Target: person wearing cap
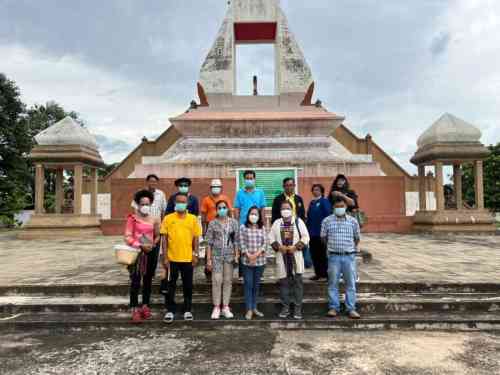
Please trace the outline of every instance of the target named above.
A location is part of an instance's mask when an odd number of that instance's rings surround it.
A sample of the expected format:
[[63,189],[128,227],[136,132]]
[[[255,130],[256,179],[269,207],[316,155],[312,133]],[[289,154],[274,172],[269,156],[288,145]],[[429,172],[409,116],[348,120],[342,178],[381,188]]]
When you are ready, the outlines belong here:
[[174,183],[178,190],[175,194],[171,195],[168,201],[166,211],[166,215],[170,214],[175,212],[175,207],[176,197],[179,193],[188,195],[187,209],[188,213],[195,216],[199,216],[199,202],[197,198],[189,193],[190,187],[192,182],[189,178],[183,177],[178,179]]
[[[219,201],[223,201],[227,202],[227,208],[231,214],[232,208],[229,203],[230,201],[228,197],[222,193],[222,183],[220,179],[212,179],[210,186],[210,191],[208,196],[204,197],[201,203],[201,211],[203,230],[204,235],[207,231],[208,226],[217,216],[217,211],[216,206]],[[205,268],[205,274],[209,282],[211,279],[211,273],[207,266]]]

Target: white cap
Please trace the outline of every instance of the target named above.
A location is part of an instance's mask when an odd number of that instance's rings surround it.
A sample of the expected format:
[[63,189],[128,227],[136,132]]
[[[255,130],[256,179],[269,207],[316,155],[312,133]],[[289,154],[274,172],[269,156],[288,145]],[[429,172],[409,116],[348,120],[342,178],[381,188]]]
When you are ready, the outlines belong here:
[[220,179],[213,179],[211,182],[211,187],[222,187],[222,183]]

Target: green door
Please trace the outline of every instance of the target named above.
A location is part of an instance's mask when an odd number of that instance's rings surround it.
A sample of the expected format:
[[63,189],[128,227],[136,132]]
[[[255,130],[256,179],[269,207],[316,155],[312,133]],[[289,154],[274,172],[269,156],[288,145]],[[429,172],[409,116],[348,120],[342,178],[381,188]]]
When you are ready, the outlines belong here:
[[[290,177],[296,180],[296,169],[256,169],[256,187],[261,189],[264,191],[266,200],[266,206],[270,208],[275,197],[283,192],[282,183],[284,178]],[[244,186],[244,175],[243,177],[244,170],[238,170],[238,187],[240,188]]]

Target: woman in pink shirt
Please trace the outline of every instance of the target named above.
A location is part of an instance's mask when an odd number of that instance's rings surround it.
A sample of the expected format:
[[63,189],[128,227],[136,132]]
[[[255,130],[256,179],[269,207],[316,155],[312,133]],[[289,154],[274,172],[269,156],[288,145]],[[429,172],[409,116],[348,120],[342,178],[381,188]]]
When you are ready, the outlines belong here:
[[[130,306],[132,310],[132,321],[138,323],[144,319],[148,319],[152,317],[150,305],[151,288],[153,275],[150,271],[153,267],[148,262],[154,262],[154,258],[152,255],[152,250],[159,242],[159,219],[150,214],[151,206],[155,196],[148,190],[141,190],[135,194],[134,200],[137,205],[136,213],[128,216],[125,231],[125,241],[127,245],[141,250],[139,255],[135,264],[129,267],[131,283],[130,288]],[[142,293],[142,304],[139,308],[138,296],[141,285],[141,279],[143,284]]]

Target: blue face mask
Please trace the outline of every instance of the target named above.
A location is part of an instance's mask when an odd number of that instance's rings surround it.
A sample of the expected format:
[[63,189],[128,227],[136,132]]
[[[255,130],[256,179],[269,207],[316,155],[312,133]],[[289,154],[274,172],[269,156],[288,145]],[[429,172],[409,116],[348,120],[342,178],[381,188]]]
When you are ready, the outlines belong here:
[[181,213],[185,212],[187,208],[187,203],[176,203],[175,207],[175,211]]
[[228,209],[224,207],[225,208],[219,208],[217,212],[218,212],[218,216],[221,217],[226,217],[228,214]]
[[344,207],[336,207],[335,209],[334,207],[334,212],[336,216],[340,217],[345,216],[346,212],[346,208]]
[[185,194],[187,194],[189,190],[189,187],[185,186],[180,186],[179,188],[179,192]]
[[245,187],[247,188],[251,188],[255,187],[255,180],[253,179],[246,179],[245,182]]

